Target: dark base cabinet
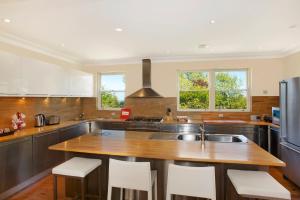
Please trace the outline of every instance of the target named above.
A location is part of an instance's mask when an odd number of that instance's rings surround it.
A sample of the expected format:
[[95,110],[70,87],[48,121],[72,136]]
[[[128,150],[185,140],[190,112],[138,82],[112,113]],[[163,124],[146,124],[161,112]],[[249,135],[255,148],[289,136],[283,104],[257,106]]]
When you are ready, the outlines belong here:
[[278,158],[281,158],[280,143],[280,130],[281,129],[272,127],[270,128],[271,134],[271,153]]
[[5,191],[29,179],[33,175],[32,164],[33,155],[32,154],[32,137],[28,137],[19,139],[12,141],[0,143],[0,194]]
[[87,133],[89,133],[89,123],[83,123],[81,124],[65,128],[59,129],[60,138],[60,142],[62,142],[73,138],[78,137]]
[[126,130],[128,123],[126,122],[121,122],[105,121],[95,121],[91,122],[91,132],[95,133],[99,132],[103,129],[104,130]]
[[53,151],[48,149],[49,146],[56,144],[60,142],[60,136],[58,131],[52,131],[54,132],[50,132],[34,136],[33,137],[33,162],[34,174],[37,174],[46,170],[64,161],[64,154],[63,152]]
[[64,152],[49,150],[48,147],[55,144],[80,136],[89,132],[89,123],[82,123],[80,124],[50,132],[44,133],[7,142],[0,142],[0,199],[6,199],[10,195],[31,184],[33,179],[36,181],[46,175],[51,168],[61,163],[65,160],[65,156]]

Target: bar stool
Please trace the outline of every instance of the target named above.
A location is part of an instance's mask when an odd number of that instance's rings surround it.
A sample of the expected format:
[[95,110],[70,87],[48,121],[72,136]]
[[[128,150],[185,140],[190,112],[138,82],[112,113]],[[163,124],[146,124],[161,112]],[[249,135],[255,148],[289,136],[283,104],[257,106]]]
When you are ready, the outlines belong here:
[[[70,177],[80,179],[81,183],[81,199],[84,200],[86,196],[85,191],[85,177],[97,168],[99,168],[98,174],[99,173],[100,174],[100,167],[99,167],[102,163],[102,161],[98,159],[93,159],[85,158],[75,157],[57,166],[52,169],[52,173],[54,178],[54,200],[57,200],[57,177],[59,176]],[[99,199],[101,199],[101,190],[99,187]],[[99,185],[100,183],[100,176],[99,177]]]
[[148,200],[152,200],[152,188],[154,185],[154,199],[157,200],[157,171],[153,170],[151,172],[150,163],[148,162],[136,162],[122,161],[113,159],[109,159],[109,172],[108,189],[108,193],[107,200],[111,200],[112,192],[112,187],[121,188],[121,194],[120,199],[122,199],[122,189],[126,189],[143,191],[147,191],[148,195]]
[[166,200],[171,200],[171,195],[180,195],[196,197],[209,199],[216,200],[215,172],[215,167],[192,167],[182,166],[171,164],[169,164],[168,173],[168,180],[167,185]]
[[236,199],[250,198],[259,199],[279,199],[290,200],[291,196],[290,192],[274,179],[269,173],[262,171],[257,171],[235,170],[231,170],[231,169],[227,171],[228,177],[234,187],[238,197]]

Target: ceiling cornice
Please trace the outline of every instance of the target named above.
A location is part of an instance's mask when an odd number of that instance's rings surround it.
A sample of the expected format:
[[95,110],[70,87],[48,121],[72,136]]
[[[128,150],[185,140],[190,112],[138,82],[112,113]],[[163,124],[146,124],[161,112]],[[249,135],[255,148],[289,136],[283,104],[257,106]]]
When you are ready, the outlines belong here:
[[22,38],[17,36],[16,35],[1,31],[0,32],[0,42],[2,42],[11,45],[21,48],[22,48],[46,55],[50,57],[74,64],[81,65],[81,59],[78,58],[59,51],[49,48],[46,47],[33,42]]
[[154,63],[159,63],[182,62],[188,62],[207,61],[230,60],[254,59],[272,59],[281,58],[297,52],[297,50],[292,50],[294,51],[284,52],[280,51],[276,52],[257,52],[226,54],[211,54],[207,55],[187,56],[172,56],[160,57],[150,56],[146,57],[126,58],[122,59],[102,60],[92,62],[88,61],[83,62],[85,67],[86,66],[103,66],[107,65],[130,64],[140,64],[142,59],[145,58],[150,58],[153,64]]
[[235,53],[213,54],[208,54],[185,56],[160,56],[162,57],[154,56],[136,57],[128,58],[105,60],[82,60],[81,58],[70,55],[38,44],[6,32],[0,31],[0,42],[6,43],[15,46],[33,51],[39,53],[61,60],[78,65],[91,66],[117,65],[122,64],[140,64],[143,58],[151,58],[153,63],[181,62],[213,61],[214,60],[230,60],[253,59],[267,59],[282,58],[291,55],[300,51],[300,46],[296,46],[296,47],[279,51],[261,52],[251,52]]

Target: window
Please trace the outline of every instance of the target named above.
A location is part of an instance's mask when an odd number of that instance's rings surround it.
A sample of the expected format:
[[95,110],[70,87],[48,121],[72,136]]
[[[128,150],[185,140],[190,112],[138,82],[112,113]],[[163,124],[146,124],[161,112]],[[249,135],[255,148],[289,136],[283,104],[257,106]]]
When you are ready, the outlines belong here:
[[248,88],[247,79],[247,71],[243,70],[244,71],[219,71],[215,72],[215,109],[219,109],[221,110],[226,109],[233,110],[231,109],[238,110],[247,110],[248,92],[247,86]]
[[209,89],[208,72],[181,72],[179,75],[179,88],[180,86],[179,95],[180,109],[208,109],[209,107]]
[[112,73],[110,74],[100,74],[99,77],[99,81],[98,86],[99,90],[98,97],[98,109],[118,109],[123,107],[124,106],[125,98],[125,76],[124,74],[116,73]]
[[228,111],[249,111],[249,105],[248,76],[248,70],[244,69],[237,70],[221,70],[199,71],[193,71],[179,72],[178,78],[179,82],[178,107],[179,110],[196,111]]

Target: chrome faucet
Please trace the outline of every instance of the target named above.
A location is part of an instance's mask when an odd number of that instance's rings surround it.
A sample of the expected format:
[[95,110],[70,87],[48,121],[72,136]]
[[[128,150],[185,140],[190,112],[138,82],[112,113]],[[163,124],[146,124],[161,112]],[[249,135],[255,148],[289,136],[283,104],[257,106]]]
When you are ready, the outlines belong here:
[[201,134],[201,141],[203,145],[205,141],[205,132],[206,132],[204,127],[204,123],[200,124],[200,127],[199,127]]

